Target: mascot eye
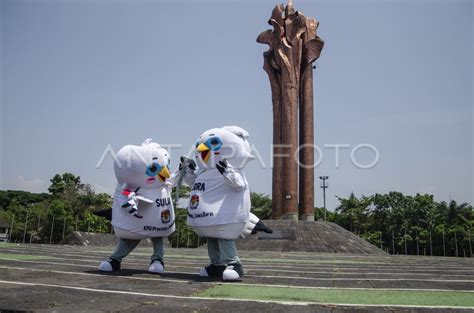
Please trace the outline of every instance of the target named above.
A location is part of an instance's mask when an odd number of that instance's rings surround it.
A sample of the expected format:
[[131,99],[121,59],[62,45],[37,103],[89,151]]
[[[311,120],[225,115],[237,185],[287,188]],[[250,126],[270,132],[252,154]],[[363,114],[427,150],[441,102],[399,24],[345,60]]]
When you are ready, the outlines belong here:
[[220,138],[218,137],[212,137],[208,139],[206,143],[209,148],[214,151],[216,151],[220,149],[222,145],[222,142]]
[[158,163],[154,163],[152,164],[147,166],[146,175],[149,176],[156,176],[157,174],[161,168]]

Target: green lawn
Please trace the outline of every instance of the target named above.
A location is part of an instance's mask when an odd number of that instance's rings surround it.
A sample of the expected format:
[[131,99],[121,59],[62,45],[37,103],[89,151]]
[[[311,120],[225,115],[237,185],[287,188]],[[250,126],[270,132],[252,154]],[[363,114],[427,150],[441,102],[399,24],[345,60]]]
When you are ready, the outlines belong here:
[[366,304],[432,306],[463,306],[474,307],[474,293],[450,291],[424,291],[376,290],[365,290],[343,289],[336,288],[332,289],[314,289],[292,288],[270,287],[255,287],[225,284],[227,285],[216,285],[197,294],[197,296],[219,298],[231,298],[261,300],[271,300],[301,302],[305,302],[343,304]]
[[0,260],[36,260],[51,259],[50,257],[35,255],[30,255],[16,254],[4,253],[0,253]]
[[0,248],[10,248],[19,246],[18,244],[14,243],[3,242],[1,243],[0,244]]

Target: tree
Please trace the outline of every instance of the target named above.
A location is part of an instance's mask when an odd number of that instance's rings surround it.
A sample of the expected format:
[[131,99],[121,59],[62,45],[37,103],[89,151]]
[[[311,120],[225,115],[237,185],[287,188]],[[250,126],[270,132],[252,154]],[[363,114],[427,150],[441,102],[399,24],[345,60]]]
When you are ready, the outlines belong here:
[[169,242],[172,247],[185,247],[194,248],[206,242],[203,238],[198,238],[197,234],[193,231],[191,227],[187,225],[187,209],[181,208],[175,208],[175,215],[176,231],[168,237]]
[[[175,218],[176,230],[173,234],[168,237],[169,242],[172,247],[187,247],[194,248],[201,244],[205,243],[205,240],[199,239],[192,229],[192,228],[187,225],[187,202],[190,196],[191,187],[184,185],[180,187],[178,198],[176,202],[177,204],[175,208]],[[176,188],[173,188],[172,193],[175,198]]]
[[345,222],[348,223],[349,229],[351,231],[355,230],[355,234],[361,232],[365,228],[366,212],[372,201],[372,198],[363,196],[359,199],[352,192],[348,199],[337,197],[340,201],[340,205],[336,208],[336,212],[340,213],[345,219]]
[[65,173],[61,174],[57,174],[50,180],[51,184],[48,190],[53,196],[60,195],[58,194],[63,194],[71,190],[78,191],[82,186],[81,182],[80,177],[75,175],[71,173]]
[[49,199],[50,195],[46,193],[33,193],[25,191],[17,190],[8,190],[6,191],[0,191],[0,210],[8,210],[9,207],[12,201],[16,201],[19,205],[25,206],[32,205],[43,201]]
[[13,234],[13,240],[18,242],[27,241],[47,243],[52,242],[57,243],[64,237],[74,230],[110,232],[110,224],[104,220],[91,213],[99,209],[110,207],[113,199],[107,194],[96,194],[90,185],[82,183],[79,176],[70,173],[54,174],[49,188],[50,194],[34,194],[21,191],[14,191],[0,192],[0,197],[8,197],[8,206],[0,211],[0,215],[8,221],[14,221]]
[[474,224],[474,212],[472,206],[467,203],[459,204],[454,201],[437,203],[433,200],[433,195],[419,194],[412,196],[393,191],[386,194],[376,194],[370,197],[364,197],[358,198],[352,194],[347,198],[339,198],[341,203],[329,220],[334,222],[359,235],[373,244],[388,247],[392,253],[396,253],[465,256],[472,254],[471,230]]
[[251,200],[251,212],[261,219],[263,220],[272,218],[271,217],[272,209],[272,200],[269,196],[262,193],[251,192],[250,194]]

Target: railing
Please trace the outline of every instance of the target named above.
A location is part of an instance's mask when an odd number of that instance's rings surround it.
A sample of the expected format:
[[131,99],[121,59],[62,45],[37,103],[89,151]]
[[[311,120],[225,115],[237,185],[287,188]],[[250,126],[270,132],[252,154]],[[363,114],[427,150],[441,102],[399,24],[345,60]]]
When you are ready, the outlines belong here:
[[0,233],[0,242],[8,242],[9,240],[9,234],[7,233]]

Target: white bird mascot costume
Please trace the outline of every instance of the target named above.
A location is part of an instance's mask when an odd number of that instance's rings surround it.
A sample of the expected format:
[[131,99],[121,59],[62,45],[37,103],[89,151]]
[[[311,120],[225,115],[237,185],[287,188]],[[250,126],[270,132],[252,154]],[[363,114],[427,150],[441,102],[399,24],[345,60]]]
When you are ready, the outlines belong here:
[[115,251],[108,259],[100,263],[99,270],[107,272],[119,271],[122,259],[130,253],[139,243],[141,239],[152,238],[154,251],[148,271],[152,273],[164,273],[163,259],[164,255],[163,238],[168,236],[175,231],[175,216],[171,194],[172,181],[169,169],[170,159],[168,152],[158,144],[148,139],[140,146],[128,145],[121,148],[117,154],[114,164],[114,168],[117,184],[113,200],[112,213],[112,223],[115,233],[119,240]]
[[247,139],[249,135],[247,131],[237,126],[227,126],[220,128],[216,128],[205,131],[197,140],[194,155],[198,168],[192,175],[194,179],[190,196],[187,222],[199,236],[207,237],[208,251],[211,264],[200,270],[200,276],[209,277],[220,277],[225,281],[240,280],[244,273],[236,249],[235,240],[260,230],[271,232],[258,218],[250,212],[250,197],[249,186],[243,170],[247,163],[255,158],[252,153],[250,145]]

